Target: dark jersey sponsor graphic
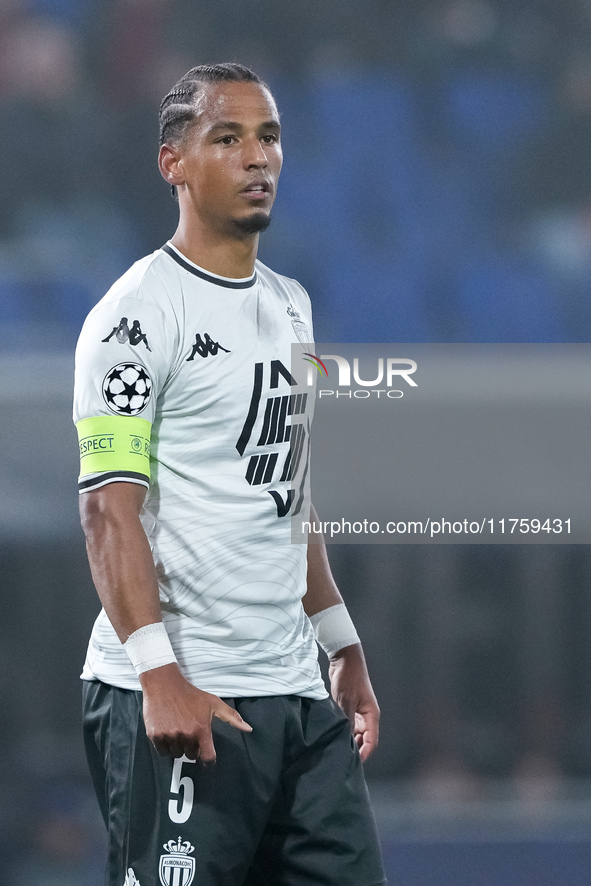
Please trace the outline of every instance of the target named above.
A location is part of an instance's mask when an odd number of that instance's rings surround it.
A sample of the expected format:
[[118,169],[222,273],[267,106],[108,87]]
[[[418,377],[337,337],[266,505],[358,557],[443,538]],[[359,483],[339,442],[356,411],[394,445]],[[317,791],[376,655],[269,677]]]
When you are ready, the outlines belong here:
[[133,346],[143,343],[149,352],[151,349],[148,342],[147,335],[142,332],[139,320],[134,320],[131,327],[128,326],[128,317],[122,317],[118,325],[114,327],[107,337],[101,340],[104,343],[109,342],[114,335],[117,342],[123,344],[128,343]]
[[[290,445],[288,452],[279,463],[280,452],[264,451],[250,456],[246,469],[245,478],[250,485],[257,486],[270,483],[274,480],[281,482],[291,482],[298,474],[301,463],[303,467],[299,490],[288,489],[286,496],[276,490],[266,490],[275,501],[278,517],[285,517],[292,508],[295,516],[303,505],[305,483],[308,467],[309,441],[309,422],[306,418],[307,393],[290,394],[277,396],[269,396],[262,402],[263,379],[265,370],[264,363],[255,363],[253,385],[249,409],[236,448],[242,457],[251,438],[258,416],[262,413],[262,426],[257,445],[263,447],[288,441]],[[292,386],[298,384],[291,374],[279,360],[271,360],[269,370],[269,386],[271,390],[278,388],[280,376]],[[300,422],[295,420],[296,416],[301,416]]]
[[213,341],[209,334],[205,333],[203,339],[201,334],[196,334],[194,344],[191,353],[186,362],[193,361],[197,353],[201,358],[205,358],[209,355],[216,356],[219,350],[229,353],[231,352],[222,346],[217,342]]

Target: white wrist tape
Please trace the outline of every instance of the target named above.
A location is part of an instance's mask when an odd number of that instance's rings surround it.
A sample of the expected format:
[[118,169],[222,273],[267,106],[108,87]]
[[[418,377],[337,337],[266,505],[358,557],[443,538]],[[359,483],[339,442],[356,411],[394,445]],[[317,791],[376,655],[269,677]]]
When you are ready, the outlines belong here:
[[164,624],[160,622],[144,626],[132,633],[123,646],[129,657],[138,675],[148,670],[154,669],[177,661],[174,653]]
[[360,642],[357,632],[345,605],[340,603],[321,611],[310,617],[317,641],[324,651],[330,656],[347,646]]

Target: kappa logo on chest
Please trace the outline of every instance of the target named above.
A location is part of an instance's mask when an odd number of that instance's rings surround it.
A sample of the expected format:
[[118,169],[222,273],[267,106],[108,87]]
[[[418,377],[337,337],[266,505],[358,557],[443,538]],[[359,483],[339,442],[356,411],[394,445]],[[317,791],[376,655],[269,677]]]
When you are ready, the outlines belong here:
[[232,351],[222,346],[219,342],[213,340],[209,334],[205,333],[203,338],[199,332],[195,337],[195,341],[192,347],[191,353],[186,362],[194,361],[196,354],[205,359],[209,356],[216,356],[220,350],[228,354]]

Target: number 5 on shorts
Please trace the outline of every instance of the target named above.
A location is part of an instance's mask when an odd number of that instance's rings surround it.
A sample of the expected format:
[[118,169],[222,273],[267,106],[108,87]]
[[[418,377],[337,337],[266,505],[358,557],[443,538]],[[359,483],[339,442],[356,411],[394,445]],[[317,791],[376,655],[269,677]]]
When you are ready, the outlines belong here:
[[[188,776],[181,777],[182,766],[184,762],[193,764],[196,762],[188,759],[184,754],[183,756],[174,760],[171,783],[170,792],[173,797],[169,800],[168,809],[169,818],[172,822],[181,824],[187,821],[190,816],[193,807],[194,793],[194,784],[192,779]],[[179,796],[182,789],[182,796]]]

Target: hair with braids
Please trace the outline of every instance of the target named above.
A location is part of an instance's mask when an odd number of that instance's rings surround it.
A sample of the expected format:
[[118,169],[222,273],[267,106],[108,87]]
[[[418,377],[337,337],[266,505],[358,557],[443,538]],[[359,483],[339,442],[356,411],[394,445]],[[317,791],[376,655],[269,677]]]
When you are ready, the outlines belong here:
[[[196,66],[187,72],[164,98],[160,104],[159,117],[159,145],[166,143],[178,143],[183,137],[187,129],[195,118],[197,104],[196,99],[206,83],[233,82],[251,82],[269,88],[251,69],[236,63],[217,64]],[[176,198],[176,187],[171,185],[172,196]]]

